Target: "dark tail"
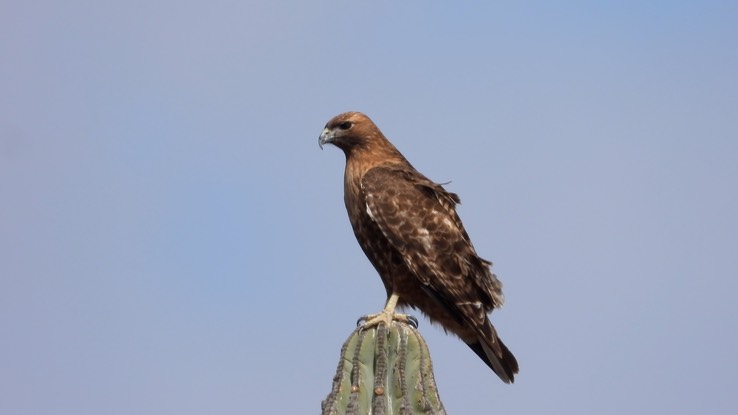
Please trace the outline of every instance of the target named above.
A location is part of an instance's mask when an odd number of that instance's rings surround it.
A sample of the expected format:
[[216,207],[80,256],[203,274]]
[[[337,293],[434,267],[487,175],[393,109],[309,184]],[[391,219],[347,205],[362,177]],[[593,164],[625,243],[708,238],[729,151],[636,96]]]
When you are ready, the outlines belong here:
[[514,383],[514,375],[518,373],[519,369],[518,362],[514,356],[497,335],[495,330],[488,319],[484,328],[478,337],[476,342],[467,344],[505,383]]

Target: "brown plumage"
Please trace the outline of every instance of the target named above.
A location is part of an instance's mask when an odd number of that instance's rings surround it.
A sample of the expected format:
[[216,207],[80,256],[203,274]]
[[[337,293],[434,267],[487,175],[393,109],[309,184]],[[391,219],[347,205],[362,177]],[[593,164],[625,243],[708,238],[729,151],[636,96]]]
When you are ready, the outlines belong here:
[[516,359],[499,338],[487,315],[503,303],[501,284],[490,270],[491,263],[478,256],[454,207],[460,202],[457,195],[447,191],[418,172],[388,140],[367,116],[358,112],[348,112],[336,116],[327,123],[319,139],[319,144],[333,144],[344,151],[346,158],[344,189],[344,200],[355,235],[362,249],[381,277],[389,298],[385,312],[393,313],[395,303],[419,309],[433,321],[460,338],[505,382],[512,383],[519,367]]

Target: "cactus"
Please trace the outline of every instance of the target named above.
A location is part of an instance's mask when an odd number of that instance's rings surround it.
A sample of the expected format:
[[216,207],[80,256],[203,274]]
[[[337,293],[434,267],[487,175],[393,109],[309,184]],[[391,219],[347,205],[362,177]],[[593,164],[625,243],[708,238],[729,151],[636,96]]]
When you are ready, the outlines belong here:
[[383,324],[366,329],[359,327],[351,334],[341,349],[341,355],[330,394],[322,403],[322,415],[355,414],[389,415],[398,414],[408,415],[421,414],[446,415],[439,396],[433,373],[431,359],[427,345],[415,326],[394,320],[389,329]]

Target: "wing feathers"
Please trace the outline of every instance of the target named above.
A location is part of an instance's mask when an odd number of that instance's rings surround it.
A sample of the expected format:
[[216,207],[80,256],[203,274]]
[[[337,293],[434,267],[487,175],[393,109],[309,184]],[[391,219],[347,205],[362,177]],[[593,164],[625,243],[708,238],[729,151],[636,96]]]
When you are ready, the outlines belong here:
[[481,302],[484,313],[502,305],[501,284],[489,270],[490,263],[478,257],[455,210],[457,196],[446,191],[440,186],[423,177],[415,171],[401,166],[377,167],[370,170],[362,178],[361,187],[366,203],[367,213],[376,223],[385,237],[400,254],[406,264],[420,281],[439,293],[441,298],[453,299],[459,302]]

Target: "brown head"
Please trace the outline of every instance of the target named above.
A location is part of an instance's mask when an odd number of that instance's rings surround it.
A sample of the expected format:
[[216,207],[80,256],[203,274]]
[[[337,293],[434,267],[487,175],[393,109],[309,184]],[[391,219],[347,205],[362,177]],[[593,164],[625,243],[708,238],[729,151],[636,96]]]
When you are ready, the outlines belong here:
[[369,117],[359,112],[346,112],[333,117],[326,125],[319,138],[319,145],[322,149],[323,144],[332,144],[341,149],[345,153],[346,157],[355,156],[373,155],[396,158],[398,156],[404,159],[396,148],[387,140],[379,129]]

